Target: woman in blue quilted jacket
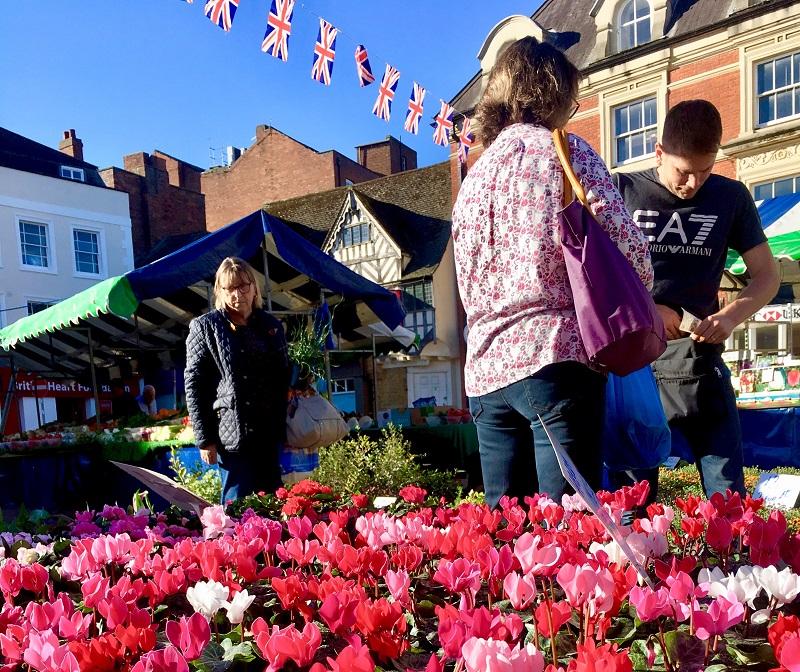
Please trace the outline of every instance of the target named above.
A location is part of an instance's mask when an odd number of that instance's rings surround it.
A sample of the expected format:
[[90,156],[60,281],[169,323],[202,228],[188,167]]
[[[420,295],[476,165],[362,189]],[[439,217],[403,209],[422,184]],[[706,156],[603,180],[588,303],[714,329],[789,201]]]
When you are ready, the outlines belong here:
[[214,288],[215,309],[191,321],[186,344],[185,388],[187,405],[195,436],[203,461],[210,464],[220,463],[228,473],[223,500],[228,501],[258,491],[273,491],[280,486],[279,447],[285,440],[287,396],[289,384],[289,370],[286,339],[282,323],[263,309],[263,301],[253,268],[240,258],[228,257],[222,261],[216,273]]

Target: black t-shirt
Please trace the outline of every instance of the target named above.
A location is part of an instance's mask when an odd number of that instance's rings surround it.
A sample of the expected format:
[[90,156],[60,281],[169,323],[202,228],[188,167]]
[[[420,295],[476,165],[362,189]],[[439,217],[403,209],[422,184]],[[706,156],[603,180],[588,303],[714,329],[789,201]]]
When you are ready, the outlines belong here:
[[680,199],[662,185],[655,168],[632,173],[617,173],[614,179],[634,220],[648,239],[655,277],[652,294],[656,302],[678,309],[684,309],[701,319],[719,310],[717,295],[729,247],[741,254],[766,241],[757,210],[750,194],[742,183],[713,173],[691,199]]

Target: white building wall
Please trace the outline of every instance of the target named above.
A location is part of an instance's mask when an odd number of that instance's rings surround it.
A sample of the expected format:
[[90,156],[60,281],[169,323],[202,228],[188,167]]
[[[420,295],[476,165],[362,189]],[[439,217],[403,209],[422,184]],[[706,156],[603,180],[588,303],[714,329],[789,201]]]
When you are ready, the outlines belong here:
[[[133,268],[133,255],[128,195],[122,192],[88,185],[80,182],[48,177],[7,168],[0,166],[0,285],[5,311],[0,323],[5,326],[27,314],[27,301],[57,301],[73,295],[108,277],[119,275]],[[22,265],[19,226],[20,219],[45,225],[48,233],[48,254],[49,268],[41,269]],[[98,233],[100,273],[95,275],[76,271],[73,238],[74,229]]]

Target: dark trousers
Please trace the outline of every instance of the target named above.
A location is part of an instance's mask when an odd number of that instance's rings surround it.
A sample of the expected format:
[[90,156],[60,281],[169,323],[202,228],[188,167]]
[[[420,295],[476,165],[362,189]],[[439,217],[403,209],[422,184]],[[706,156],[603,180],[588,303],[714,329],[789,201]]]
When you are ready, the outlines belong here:
[[277,448],[265,450],[266,446],[262,446],[262,454],[251,451],[232,452],[226,451],[220,453],[219,458],[220,465],[227,473],[223,491],[223,504],[241,497],[260,492],[273,493],[282,485]]
[[600,486],[602,462],[601,447],[606,377],[577,362],[562,362],[546,366],[531,376],[493,392],[469,399],[470,409],[476,424],[486,500],[490,506],[495,507],[503,495],[522,498],[538,492],[545,493],[559,503],[563,494],[571,491],[561,472],[555,454],[539,419],[543,420],[590,485],[596,489]]

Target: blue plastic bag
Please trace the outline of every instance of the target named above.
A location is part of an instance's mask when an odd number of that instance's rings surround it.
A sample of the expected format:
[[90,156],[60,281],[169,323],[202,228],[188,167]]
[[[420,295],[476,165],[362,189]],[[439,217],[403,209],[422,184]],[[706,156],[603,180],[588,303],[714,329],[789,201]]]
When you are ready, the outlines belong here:
[[645,469],[657,467],[671,454],[671,434],[661,402],[655,378],[650,367],[646,366],[624,377],[609,374],[606,389],[606,408],[603,442],[603,461],[610,471],[623,471],[633,469]]

